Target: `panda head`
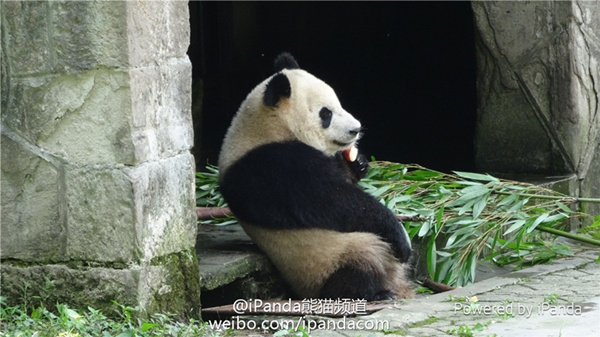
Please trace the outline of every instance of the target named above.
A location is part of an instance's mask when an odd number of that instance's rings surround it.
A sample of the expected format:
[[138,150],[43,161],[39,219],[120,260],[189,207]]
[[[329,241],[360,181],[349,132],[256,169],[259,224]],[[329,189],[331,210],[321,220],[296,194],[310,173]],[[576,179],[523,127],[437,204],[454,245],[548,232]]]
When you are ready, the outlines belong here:
[[333,155],[337,152],[352,147],[361,136],[361,123],[343,109],[333,89],[324,82],[311,74],[299,68],[294,58],[287,53],[283,53],[275,61],[276,73],[261,83],[248,95],[235,116],[225,138],[218,165],[224,168],[253,148],[267,143],[298,140],[328,155]]

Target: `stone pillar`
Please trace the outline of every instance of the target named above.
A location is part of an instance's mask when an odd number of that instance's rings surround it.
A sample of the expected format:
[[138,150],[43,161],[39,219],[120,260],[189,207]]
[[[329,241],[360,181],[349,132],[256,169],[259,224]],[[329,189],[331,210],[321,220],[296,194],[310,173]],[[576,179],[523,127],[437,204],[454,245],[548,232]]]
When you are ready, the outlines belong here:
[[30,2],[2,1],[1,6],[2,87],[1,192],[2,215],[1,236],[1,293],[15,303],[21,303],[24,296],[41,296],[49,305],[59,301],[83,308],[90,306],[111,312],[111,300],[149,312],[188,312],[199,309],[199,276],[194,247],[196,235],[194,180],[195,168],[190,149],[193,144],[191,113],[191,64],[186,54],[189,43],[189,15],[186,1]]
[[[568,1],[496,2],[472,2],[476,31],[476,50],[478,65],[478,118],[476,141],[476,161],[479,170],[500,173],[530,173],[548,175],[574,175],[573,193],[580,196],[600,197],[600,112],[599,108],[600,94],[600,2],[572,0]],[[586,209],[591,214],[599,214],[600,210],[596,207]]]

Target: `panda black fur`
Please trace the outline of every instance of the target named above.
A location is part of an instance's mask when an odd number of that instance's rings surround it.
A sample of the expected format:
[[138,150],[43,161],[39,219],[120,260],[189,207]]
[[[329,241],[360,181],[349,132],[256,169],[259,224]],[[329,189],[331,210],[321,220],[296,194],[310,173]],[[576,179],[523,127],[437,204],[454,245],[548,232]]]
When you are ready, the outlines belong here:
[[261,250],[265,252],[297,296],[301,298],[364,298],[368,300],[378,300],[396,297],[412,298],[413,290],[407,275],[408,263],[411,256],[411,246],[408,236],[391,211],[353,183],[364,177],[368,164],[362,155],[352,164],[343,158],[341,151],[353,147],[360,136],[360,123],[342,108],[333,90],[327,84],[300,68],[291,54],[283,53],[275,61],[276,73],[261,83],[250,92],[235,116],[224,140],[219,159],[221,192],[244,229]]

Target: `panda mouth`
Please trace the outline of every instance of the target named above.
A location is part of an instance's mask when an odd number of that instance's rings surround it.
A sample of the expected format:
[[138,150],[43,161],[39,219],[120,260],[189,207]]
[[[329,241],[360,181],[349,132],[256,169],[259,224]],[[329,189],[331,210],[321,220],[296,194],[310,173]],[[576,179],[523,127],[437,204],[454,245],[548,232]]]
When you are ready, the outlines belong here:
[[345,148],[350,146],[355,142],[346,142],[348,143],[337,141],[338,140],[334,140],[333,143],[338,146],[342,148]]

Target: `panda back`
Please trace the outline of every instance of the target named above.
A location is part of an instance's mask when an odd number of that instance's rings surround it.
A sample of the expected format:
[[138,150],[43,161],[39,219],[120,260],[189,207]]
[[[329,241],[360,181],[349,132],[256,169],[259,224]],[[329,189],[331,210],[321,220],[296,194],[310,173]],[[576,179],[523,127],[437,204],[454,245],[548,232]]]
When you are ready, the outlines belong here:
[[[351,201],[343,201],[353,194],[362,192],[346,180],[347,173],[330,157],[326,156],[319,151],[299,141],[264,144],[249,152],[229,167],[221,180],[221,190],[223,195],[236,217],[243,221],[268,228],[277,229],[290,229],[318,227],[335,230],[344,231],[341,225],[344,221],[345,208],[352,208]],[[339,207],[326,208],[335,204]]]

